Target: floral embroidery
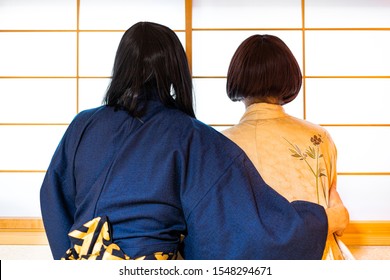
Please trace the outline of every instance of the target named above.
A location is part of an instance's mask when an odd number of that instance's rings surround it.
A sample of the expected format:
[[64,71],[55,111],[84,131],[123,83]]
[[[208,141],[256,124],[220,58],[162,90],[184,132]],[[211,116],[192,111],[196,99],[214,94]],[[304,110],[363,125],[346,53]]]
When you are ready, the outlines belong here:
[[[319,187],[319,181],[320,177],[325,176],[326,178],[325,169],[320,167],[319,160],[324,157],[320,152],[320,146],[322,142],[323,144],[322,136],[319,134],[311,136],[310,140],[313,145],[308,147],[304,152],[296,145],[292,144],[291,142],[284,138],[288,142],[292,148],[289,148],[290,152],[291,152],[291,156],[305,162],[314,176],[315,178],[315,182],[317,199],[317,203],[320,204],[319,196],[320,198]],[[322,190],[326,199],[325,190],[322,185]],[[312,162],[314,159],[314,163]]]

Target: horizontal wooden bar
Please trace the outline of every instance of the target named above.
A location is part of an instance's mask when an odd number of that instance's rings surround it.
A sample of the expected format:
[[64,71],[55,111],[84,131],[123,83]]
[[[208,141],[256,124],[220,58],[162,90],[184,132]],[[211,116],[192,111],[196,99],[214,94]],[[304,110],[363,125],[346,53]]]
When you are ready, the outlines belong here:
[[389,176],[390,174],[390,172],[337,172],[337,175],[348,176]]
[[43,224],[42,219],[38,218],[0,218],[0,245],[47,245],[48,243]]
[[[320,126],[329,127],[390,127],[390,123],[388,124],[319,124]],[[0,126],[67,126],[70,124],[68,123],[0,123]],[[208,124],[209,126],[218,127],[230,127],[236,125],[234,124]]]
[[[48,33],[67,32],[75,32],[73,33],[80,32],[113,32],[111,33],[120,32],[124,32],[127,30],[117,29],[40,29],[42,30],[36,29],[0,29],[0,34],[1,32],[6,33]],[[185,30],[181,29],[175,29],[174,32],[185,32]]]
[[368,75],[362,76],[348,76],[346,75],[342,76],[338,75],[340,76],[333,75],[335,76],[309,76],[307,75],[302,78],[313,79],[386,79],[390,78],[390,76],[384,75],[386,76],[380,75],[382,76],[372,76]]
[[[337,175],[348,176],[390,176],[390,172],[337,172]],[[44,173],[48,170],[0,170],[0,173]]]
[[70,76],[40,76],[36,75],[38,76],[0,76],[0,79],[103,79],[112,78],[112,76],[82,76],[78,75]]
[[0,218],[0,231],[3,230],[44,230],[44,228],[43,223],[41,218],[29,218],[19,217],[17,218]]
[[315,28],[305,27],[304,30],[307,31],[390,31],[390,28],[386,27],[350,27],[352,28],[344,27],[337,27],[335,28],[331,27]]
[[355,246],[390,246],[390,221],[381,221],[369,222],[359,221],[351,222],[345,231],[341,239],[346,245]]
[[389,127],[390,125],[390,123],[386,123],[382,124],[320,124],[321,126],[325,126],[342,127]]
[[[0,245],[44,245],[48,244],[42,220],[39,218],[0,218]],[[340,239],[347,245],[354,246],[390,246],[390,221],[351,221],[351,222]]]
[[[268,30],[273,31],[390,31],[390,27],[321,27],[317,28],[313,27],[297,27],[293,28],[289,27],[246,27],[234,28],[230,27],[222,28],[199,28],[193,27],[191,31],[257,31],[255,30],[264,31]],[[0,29],[0,33],[12,33],[16,32],[21,33],[37,33],[42,32],[42,33],[65,32],[121,32],[125,32],[125,29]],[[185,29],[174,29],[173,32],[185,32]]]
[[[320,126],[335,127],[390,127],[390,123],[382,124],[350,124],[344,123],[346,124],[319,124]],[[225,127],[234,126],[235,124],[230,123],[227,123],[223,124],[207,124],[210,126],[221,127]]]
[[0,126],[67,126],[70,124],[68,123],[0,123]]
[[[0,76],[0,79],[93,79],[112,78],[112,76],[82,76],[78,75],[70,76],[49,76],[45,75],[41,76],[35,75],[37,76]],[[380,76],[303,76],[304,79],[389,79],[390,76],[385,76]],[[224,75],[209,75],[205,76],[199,75],[195,75],[191,78],[200,79],[225,79],[228,77]]]
[[246,28],[244,27],[242,28],[192,28],[192,31],[269,31],[302,31],[302,28],[298,27],[297,28],[285,27],[276,28],[268,27],[270,28],[258,27],[250,27]]
[[44,231],[6,231],[0,230],[0,245],[48,245],[48,241],[46,235]]

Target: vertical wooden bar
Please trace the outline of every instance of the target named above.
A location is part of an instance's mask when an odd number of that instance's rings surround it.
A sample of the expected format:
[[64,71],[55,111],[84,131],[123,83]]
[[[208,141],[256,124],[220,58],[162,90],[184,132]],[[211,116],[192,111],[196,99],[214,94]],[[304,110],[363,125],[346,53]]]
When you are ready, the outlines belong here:
[[80,112],[79,111],[79,37],[80,31],[79,33],[80,25],[79,27],[80,17],[80,0],[75,0],[77,1],[77,5],[76,10],[77,15],[76,22],[77,20],[76,29],[76,113]]
[[189,64],[190,70],[192,73],[192,0],[185,0],[185,29],[186,37],[185,35],[186,47],[186,51],[187,57]]
[[306,119],[306,82],[305,59],[305,0],[301,0],[302,21],[302,60],[302,73],[303,79],[302,83],[303,103],[303,119]]

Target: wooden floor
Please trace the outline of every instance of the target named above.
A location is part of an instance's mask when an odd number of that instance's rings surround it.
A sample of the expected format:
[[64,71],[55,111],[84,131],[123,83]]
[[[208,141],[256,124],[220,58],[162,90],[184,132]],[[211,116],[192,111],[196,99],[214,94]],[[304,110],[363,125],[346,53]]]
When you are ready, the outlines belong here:
[[350,250],[357,260],[390,260],[390,246],[349,246]]

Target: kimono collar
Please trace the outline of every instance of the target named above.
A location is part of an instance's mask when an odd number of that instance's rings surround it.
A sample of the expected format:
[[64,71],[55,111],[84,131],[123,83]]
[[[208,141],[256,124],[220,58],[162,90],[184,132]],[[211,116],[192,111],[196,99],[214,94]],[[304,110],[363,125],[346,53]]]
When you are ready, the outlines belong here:
[[267,103],[254,103],[246,108],[246,110],[239,123],[252,120],[262,120],[280,118],[285,117],[286,115],[284,108],[280,105],[273,104]]

